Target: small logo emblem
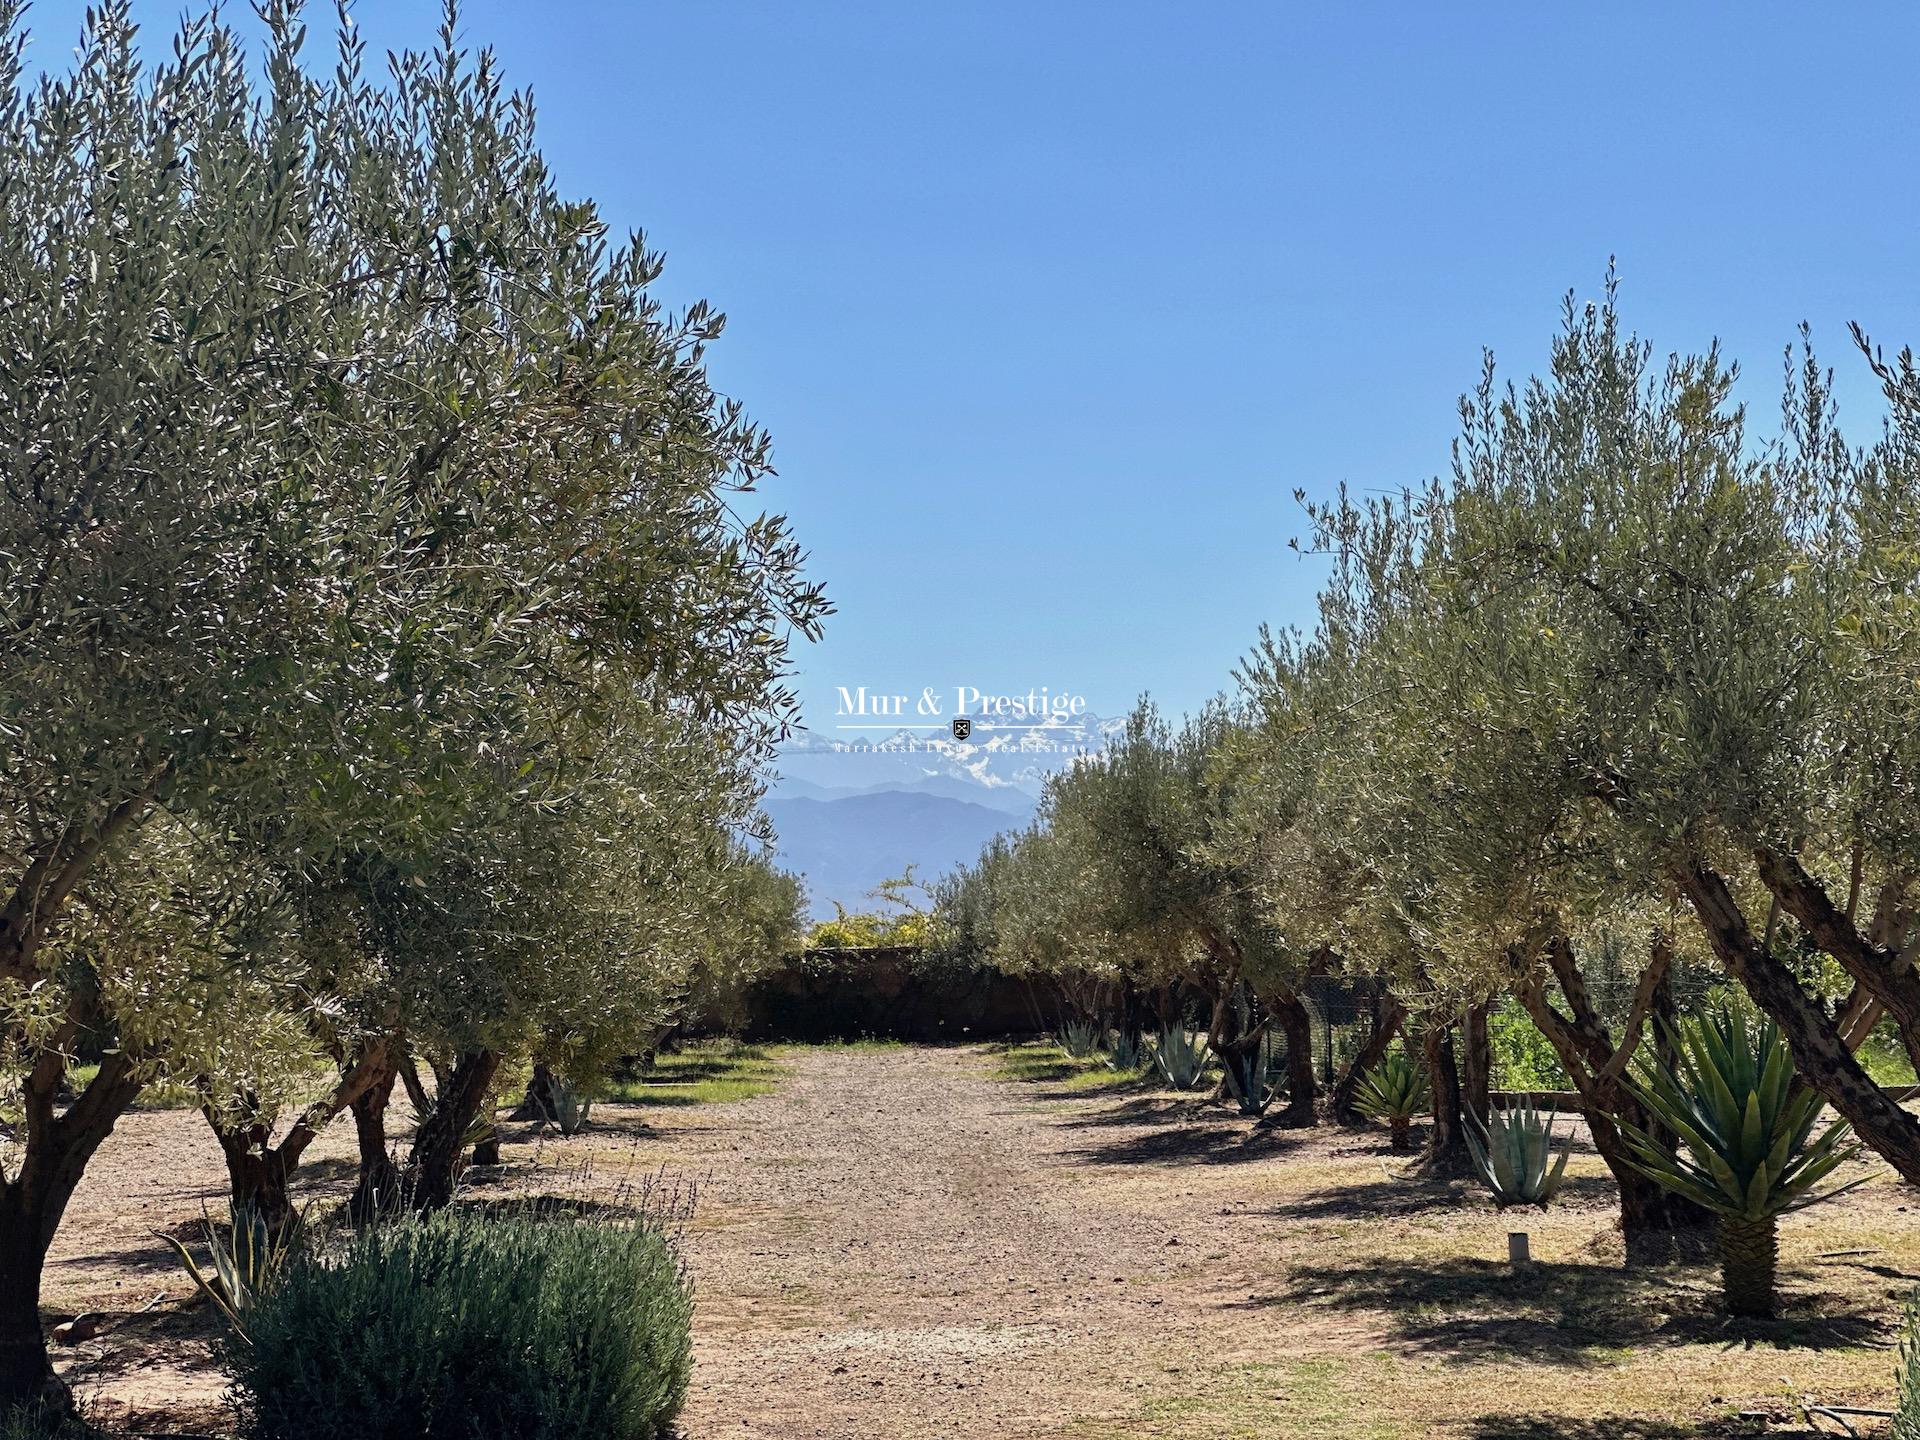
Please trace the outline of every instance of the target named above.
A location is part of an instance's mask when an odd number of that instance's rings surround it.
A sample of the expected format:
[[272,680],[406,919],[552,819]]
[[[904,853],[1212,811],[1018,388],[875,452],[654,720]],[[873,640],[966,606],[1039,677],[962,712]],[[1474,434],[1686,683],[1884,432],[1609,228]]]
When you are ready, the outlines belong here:
[[961,716],[954,718],[951,722],[951,732],[954,740],[963,742],[969,739],[972,731],[972,722],[969,717]]

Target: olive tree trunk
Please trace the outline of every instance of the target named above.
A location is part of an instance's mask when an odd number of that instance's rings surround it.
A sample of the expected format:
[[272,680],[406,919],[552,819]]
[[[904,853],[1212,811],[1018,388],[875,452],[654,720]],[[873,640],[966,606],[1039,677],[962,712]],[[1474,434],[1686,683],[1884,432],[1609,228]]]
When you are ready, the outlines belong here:
[[1619,1187],[1619,1225],[1629,1267],[1654,1266],[1700,1259],[1712,1252],[1713,1218],[1705,1209],[1657,1185],[1633,1165],[1617,1125],[1622,1121],[1646,1132],[1671,1149],[1673,1139],[1659,1130],[1621,1081],[1634,1052],[1647,1035],[1649,1019],[1671,1005],[1670,973],[1672,953],[1669,937],[1656,935],[1638,983],[1625,1034],[1617,1047],[1592,1002],[1571,941],[1563,936],[1550,938],[1543,953],[1571,1012],[1565,1015],[1549,1002],[1544,982],[1530,970],[1516,986],[1516,994],[1536,1026],[1549,1041],[1580,1096],[1593,1144]]
[[406,1188],[410,1205],[423,1212],[446,1207],[454,1197],[467,1134],[486,1100],[502,1057],[492,1050],[467,1051],[447,1073],[429,1113],[422,1119],[412,1145],[406,1171]]
[[1463,1090],[1463,1104],[1467,1112],[1484,1124],[1490,1119],[1490,1107],[1492,1050],[1489,1029],[1489,1004],[1483,1002],[1466,1007],[1461,1020],[1461,1063]]
[[1423,1057],[1428,1072],[1433,1119],[1427,1146],[1420,1163],[1423,1167],[1441,1173],[1464,1171],[1470,1162],[1462,1119],[1462,1097],[1460,1077],[1452,1037],[1452,1024],[1429,1023],[1422,1045]]
[[229,1180],[230,1202],[235,1211],[247,1210],[276,1231],[291,1221],[292,1211],[289,1182],[289,1165],[271,1141],[272,1122],[268,1120],[234,1126],[212,1111],[202,1109],[222,1151]]
[[71,1040],[75,1024],[70,1021],[59,1043],[44,1049],[22,1082],[23,1141],[18,1169],[12,1178],[0,1179],[0,1413],[10,1406],[41,1404],[63,1413],[71,1410],[71,1395],[52,1369],[39,1314],[45,1259],[66,1207],[89,1161],[142,1088],[125,1054],[108,1054],[95,1078],[62,1114],[54,1114],[55,1100],[66,1066],[59,1047]]
[[[1861,1068],[1844,1036],[1818,1000],[1808,994],[1790,968],[1772,954],[1753,931],[1724,877],[1702,859],[1689,858],[1673,866],[1673,878],[1695,911],[1718,960],[1779,1027],[1789,1044],[1798,1073],[1849,1122],[1860,1139],[1884,1158],[1907,1183],[1920,1184],[1920,1121],[1885,1093]],[[1849,958],[1862,969],[1856,976],[1879,1000],[1885,976],[1856,953]],[[1905,1001],[1904,987],[1884,987],[1895,1000]],[[1810,902],[1803,907],[1820,920],[1813,908]]]
[[401,1190],[401,1173],[391,1154],[386,1133],[385,1118],[399,1071],[391,1069],[353,1101],[352,1106],[359,1160],[358,1178],[349,1203],[349,1213],[356,1222],[363,1224],[396,1208]]
[[377,1038],[362,1045],[350,1061],[342,1057],[338,1082],[328,1094],[307,1107],[277,1144],[272,1138],[276,1117],[269,1113],[239,1122],[206,1104],[201,1110],[218,1140],[228,1172],[232,1207],[248,1210],[276,1229],[292,1221],[291,1180],[304,1155],[324,1127],[343,1110],[353,1106],[368,1089],[384,1081],[390,1090],[394,1069],[391,1042]]
[[1317,1085],[1313,1067],[1311,1017],[1307,1008],[1296,992],[1287,987],[1277,987],[1268,1006],[1285,1039],[1289,1097],[1282,1121],[1289,1126],[1312,1126],[1317,1120],[1316,1101]]

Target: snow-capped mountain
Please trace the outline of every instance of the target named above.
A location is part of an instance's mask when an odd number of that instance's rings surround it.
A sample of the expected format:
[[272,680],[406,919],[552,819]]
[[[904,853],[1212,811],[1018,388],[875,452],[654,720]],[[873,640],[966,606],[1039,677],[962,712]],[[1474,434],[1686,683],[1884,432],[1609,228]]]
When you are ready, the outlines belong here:
[[[1041,725],[1015,725],[976,717],[968,740],[954,740],[948,722],[927,726],[903,726],[891,732],[827,728],[802,735],[782,748],[777,767],[782,779],[841,789],[862,790],[889,783],[919,788],[926,782],[944,776],[988,793],[1012,789],[1036,798],[1046,775],[1084,754],[1098,753],[1126,722],[1089,716]],[[982,803],[992,803],[981,795],[973,795]]]
[[1086,716],[1045,725],[1015,726],[976,717],[968,740],[954,740],[948,723],[886,731],[829,729],[802,735],[781,748],[765,807],[777,830],[780,864],[806,878],[811,910],[817,919],[832,915],[835,901],[853,911],[865,907],[875,885],[912,867],[925,882],[974,859],[991,836],[1028,823],[1047,774],[1103,748],[1125,721]]

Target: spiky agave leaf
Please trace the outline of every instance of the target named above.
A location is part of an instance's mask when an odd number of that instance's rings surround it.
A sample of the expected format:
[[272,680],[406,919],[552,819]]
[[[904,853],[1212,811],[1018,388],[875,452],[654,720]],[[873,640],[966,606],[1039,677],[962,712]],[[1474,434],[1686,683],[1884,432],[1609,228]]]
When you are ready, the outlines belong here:
[[[1551,1117],[1531,1106],[1519,1106],[1497,1113],[1484,1123],[1469,1113],[1464,1131],[1475,1172],[1491,1192],[1498,1208],[1527,1204],[1546,1207],[1561,1187],[1571,1150],[1571,1136],[1555,1137]],[[1562,1139],[1558,1152],[1554,1148],[1555,1138]]]
[[1184,1090],[1192,1088],[1205,1072],[1210,1044],[1204,1033],[1189,1033],[1182,1024],[1162,1028],[1155,1046],[1155,1065],[1173,1088]]
[[1073,1020],[1062,1026],[1057,1038],[1061,1049],[1074,1058],[1086,1058],[1094,1054],[1105,1039],[1105,1028],[1091,1021]]
[[1425,1109],[1430,1098],[1426,1071],[1401,1051],[1391,1051],[1355,1086],[1353,1103],[1355,1108],[1371,1118],[1387,1122],[1410,1119]]
[[1270,1083],[1265,1047],[1263,1042],[1248,1053],[1237,1055],[1222,1055],[1222,1067],[1229,1087],[1242,1113],[1257,1116],[1265,1113],[1279,1093],[1280,1086]]
[[1106,1062],[1110,1068],[1123,1073],[1139,1070],[1146,1061],[1147,1047],[1145,1039],[1137,1030],[1121,1030],[1116,1032],[1106,1051]]
[[245,1316],[259,1296],[276,1282],[304,1240],[305,1222],[299,1214],[276,1224],[247,1204],[232,1205],[229,1228],[224,1235],[211,1219],[203,1217],[203,1236],[209,1252],[213,1274],[209,1275],[196,1261],[183,1241],[159,1231],[152,1231],[175,1251],[196,1286],[211,1299],[244,1343],[247,1339]]
[[1771,1019],[1753,1027],[1728,1010],[1718,1010],[1669,1030],[1675,1055],[1671,1066],[1643,1058],[1628,1087],[1650,1115],[1680,1138],[1685,1151],[1669,1154],[1642,1129],[1622,1122],[1619,1127],[1633,1165],[1655,1181],[1721,1216],[1738,1221],[1757,1221],[1826,1200],[1857,1187],[1864,1179],[1816,1193],[1815,1187],[1859,1151],[1845,1122],[1836,1122],[1809,1144],[1824,1105],[1811,1089],[1794,1090],[1791,1051]]

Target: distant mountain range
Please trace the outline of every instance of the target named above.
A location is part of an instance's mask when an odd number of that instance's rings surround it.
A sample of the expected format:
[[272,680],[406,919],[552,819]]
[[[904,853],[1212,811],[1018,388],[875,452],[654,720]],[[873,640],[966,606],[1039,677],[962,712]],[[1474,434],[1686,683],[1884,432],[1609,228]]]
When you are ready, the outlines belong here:
[[875,732],[806,734],[782,748],[764,807],[777,830],[779,863],[805,878],[813,918],[830,918],[836,901],[852,911],[868,907],[874,887],[911,867],[924,883],[974,860],[991,837],[1029,823],[1047,775],[1081,756],[1099,752],[1123,723],[1087,716],[1071,723],[1012,728],[982,718],[967,741],[955,741],[947,730],[905,728],[882,736]]

